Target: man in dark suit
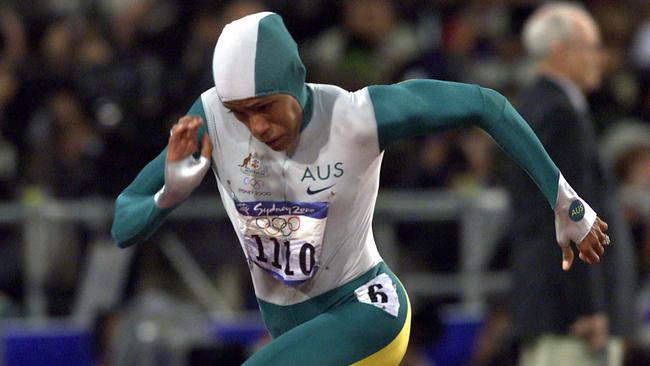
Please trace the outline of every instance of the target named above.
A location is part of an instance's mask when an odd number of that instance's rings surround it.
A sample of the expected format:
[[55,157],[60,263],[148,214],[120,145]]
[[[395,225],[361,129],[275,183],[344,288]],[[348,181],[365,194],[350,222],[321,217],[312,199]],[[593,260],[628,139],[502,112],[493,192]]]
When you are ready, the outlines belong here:
[[566,178],[609,223],[612,245],[598,267],[577,263],[571,271],[561,272],[555,264],[558,260],[552,229],[554,223],[546,213],[547,207],[528,177],[513,170],[507,184],[512,196],[513,212],[513,268],[514,278],[511,308],[515,334],[521,342],[520,365],[621,365],[623,358],[623,338],[631,333],[634,304],[634,264],[632,244],[613,192],[611,173],[601,168],[595,130],[589,112],[585,94],[597,88],[601,80],[600,31],[591,16],[581,7],[566,3],[553,3],[542,7],[533,14],[524,27],[523,39],[527,50],[536,63],[536,79],[519,97],[518,109],[534,130]]

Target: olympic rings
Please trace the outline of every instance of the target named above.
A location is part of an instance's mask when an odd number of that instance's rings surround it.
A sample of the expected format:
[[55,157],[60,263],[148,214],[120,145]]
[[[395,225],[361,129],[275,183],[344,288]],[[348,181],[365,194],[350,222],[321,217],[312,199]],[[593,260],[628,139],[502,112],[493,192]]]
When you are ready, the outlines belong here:
[[263,217],[259,218],[259,217],[255,219],[257,227],[261,229],[266,229],[270,226],[270,222],[267,217]]
[[258,228],[263,230],[267,235],[272,236],[276,236],[280,235],[285,236],[289,236],[293,232],[297,231],[300,227],[300,218],[297,216],[292,216],[286,219],[282,217],[259,217],[255,219],[255,224]]
[[245,185],[249,185],[255,189],[259,189],[263,186],[263,182],[257,179],[248,177],[244,177],[243,182]]

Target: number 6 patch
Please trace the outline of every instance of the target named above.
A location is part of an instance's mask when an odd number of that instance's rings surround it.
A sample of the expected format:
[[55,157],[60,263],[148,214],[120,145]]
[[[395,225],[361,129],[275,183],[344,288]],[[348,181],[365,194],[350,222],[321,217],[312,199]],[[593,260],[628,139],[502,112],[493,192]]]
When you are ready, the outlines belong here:
[[400,306],[396,286],[388,275],[383,273],[355,290],[355,295],[360,302],[373,305],[385,311],[392,316],[397,317]]

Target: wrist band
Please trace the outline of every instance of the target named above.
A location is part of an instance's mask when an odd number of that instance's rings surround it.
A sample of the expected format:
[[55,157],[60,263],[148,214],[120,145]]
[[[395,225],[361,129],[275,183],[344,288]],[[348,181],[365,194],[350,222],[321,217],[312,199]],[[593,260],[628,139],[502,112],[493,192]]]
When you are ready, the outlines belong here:
[[165,184],[154,196],[154,200],[157,206],[161,208],[165,208],[173,206],[179,203],[183,200],[200,184],[210,165],[210,159],[200,156],[197,160],[191,155],[181,160],[171,162],[166,160],[165,167]]
[[558,185],[557,201],[555,209],[556,219],[556,238],[560,246],[569,246],[571,240],[577,244],[581,242],[589,232],[595,221],[597,216],[596,212],[583,200],[577,194],[560,173]]

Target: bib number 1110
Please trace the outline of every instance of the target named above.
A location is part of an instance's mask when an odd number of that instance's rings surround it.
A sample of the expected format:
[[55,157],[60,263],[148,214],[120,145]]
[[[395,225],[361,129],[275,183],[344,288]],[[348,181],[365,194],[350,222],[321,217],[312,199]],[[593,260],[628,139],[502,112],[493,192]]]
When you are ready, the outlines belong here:
[[[272,237],[268,239],[273,243],[272,253],[272,260],[270,264],[281,271],[283,268],[285,276],[291,276],[295,274],[294,270],[291,267],[292,254],[291,249],[290,241],[285,241],[281,244],[276,238]],[[298,262],[301,272],[306,276],[310,274],[314,267],[315,263],[315,247],[309,243],[303,243],[298,254]],[[265,252],[265,244],[259,235],[251,235],[257,245],[258,253],[255,259],[259,261],[259,262],[268,263],[269,258]]]

